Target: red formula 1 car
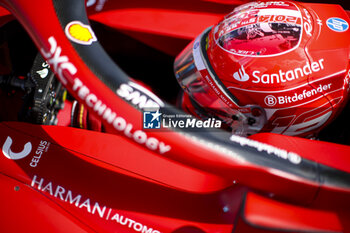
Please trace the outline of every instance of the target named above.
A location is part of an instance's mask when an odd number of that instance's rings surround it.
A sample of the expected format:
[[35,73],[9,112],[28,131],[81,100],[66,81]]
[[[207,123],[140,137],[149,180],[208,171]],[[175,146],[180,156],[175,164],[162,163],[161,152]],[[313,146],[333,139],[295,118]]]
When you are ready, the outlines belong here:
[[[241,0],[116,1],[105,0],[1,0],[0,36],[0,107],[0,188],[0,232],[140,232],[144,233],[259,232],[350,232],[350,187],[349,106],[345,106],[332,123],[320,132],[316,140],[267,132],[260,132],[247,137],[238,136],[223,130],[198,129],[189,131],[178,128],[146,129],[144,116],[146,107],[156,107],[165,115],[181,115],[185,113],[167,103],[175,103],[180,89],[173,73],[173,58],[197,36],[245,1]],[[335,66],[344,65],[344,76],[348,79],[349,29],[350,19],[340,6],[311,3],[303,3],[305,9],[322,9],[318,21],[325,28],[327,18],[338,17],[329,27],[344,33],[344,39],[333,44],[334,37],[327,38],[324,48],[340,51],[346,57],[331,57]],[[315,73],[326,68],[322,59],[302,65]],[[307,18],[300,17],[300,29],[311,33]],[[242,81],[247,70],[241,69],[233,78]],[[243,45],[239,53],[253,47]],[[274,1],[266,4],[283,4],[286,2]],[[294,97],[282,99],[292,102]],[[306,92],[299,98],[307,98]]]

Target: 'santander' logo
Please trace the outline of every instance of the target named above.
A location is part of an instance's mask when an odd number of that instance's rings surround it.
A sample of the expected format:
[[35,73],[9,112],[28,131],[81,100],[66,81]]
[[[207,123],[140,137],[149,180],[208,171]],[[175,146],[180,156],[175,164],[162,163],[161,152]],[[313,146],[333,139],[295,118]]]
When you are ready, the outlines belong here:
[[253,78],[251,83],[272,84],[279,83],[283,83],[295,80],[301,78],[306,77],[311,74],[319,72],[325,69],[324,63],[323,65],[324,60],[323,58],[313,62],[308,62],[302,67],[298,67],[292,70],[282,71],[284,70],[279,70],[278,72],[270,74],[259,72],[261,71],[253,71],[252,74]]
[[24,145],[24,149],[21,151],[16,153],[11,150],[11,146],[13,142],[12,138],[9,136],[8,136],[2,148],[2,151],[6,158],[7,157],[9,159],[16,160],[21,159],[25,157],[31,152],[32,148],[32,144],[29,142],[28,142]]
[[242,65],[241,67],[238,71],[233,74],[233,77],[238,81],[244,82],[249,80],[249,76],[245,71],[244,67]]

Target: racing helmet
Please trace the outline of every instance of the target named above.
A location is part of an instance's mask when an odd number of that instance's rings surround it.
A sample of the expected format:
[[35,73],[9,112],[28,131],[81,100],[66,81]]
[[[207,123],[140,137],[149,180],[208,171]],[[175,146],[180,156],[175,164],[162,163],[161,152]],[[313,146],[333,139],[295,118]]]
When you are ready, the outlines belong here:
[[251,2],[236,8],[215,25],[205,30],[176,57],[174,65],[175,75],[183,90],[183,95],[180,102],[182,109],[202,119],[214,117],[219,119],[235,134],[246,136],[259,132],[270,132],[303,137],[312,137],[337,116],[347,101],[349,92],[349,43],[350,33],[349,26],[350,20],[346,11],[340,5],[303,3],[288,1],[272,1],[268,2]]

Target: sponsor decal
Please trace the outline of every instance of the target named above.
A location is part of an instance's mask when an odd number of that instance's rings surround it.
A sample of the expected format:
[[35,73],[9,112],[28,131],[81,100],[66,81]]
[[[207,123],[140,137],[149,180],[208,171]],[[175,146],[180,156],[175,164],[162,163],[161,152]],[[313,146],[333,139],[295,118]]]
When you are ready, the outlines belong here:
[[266,8],[271,6],[278,7],[283,7],[283,8],[291,6],[291,5],[286,2],[282,1],[269,1],[265,2],[251,2],[244,4],[243,4],[239,6],[234,9],[234,12],[244,11],[251,8]]
[[258,8],[266,8],[270,6],[277,6],[286,7],[291,6],[287,3],[282,1],[268,1],[266,2],[260,2],[253,7]]
[[295,80],[312,74],[324,70],[324,60],[323,58],[319,60],[311,63],[311,65],[308,61],[305,65],[306,66],[296,68],[292,70],[285,71],[279,70],[278,73],[268,74],[262,74],[262,76],[260,71],[253,71],[252,74],[253,78],[255,78],[251,81],[254,83],[271,84],[278,83],[283,83]]
[[30,163],[30,166],[33,167],[37,167],[41,158],[44,153],[48,151],[50,144],[51,143],[43,140],[41,140],[38,147],[37,148],[35,154],[32,159]]
[[229,96],[224,95],[221,90],[219,90],[220,87],[210,79],[208,75],[205,75],[205,79],[208,83],[212,89],[219,97],[222,101],[230,107],[232,107],[234,102],[233,100],[232,102],[232,100],[227,97]]
[[65,33],[68,38],[72,41],[79,44],[86,45],[90,45],[94,42],[98,40],[97,39],[93,31],[89,25],[86,25],[79,21],[73,21],[66,25],[65,29]]
[[116,92],[116,94],[126,100],[139,109],[159,109],[160,107],[164,107],[164,104],[162,100],[161,100],[155,95],[150,91],[140,85],[137,84],[133,82],[129,82],[128,84],[121,84],[119,88]]
[[159,110],[155,111],[145,111],[143,115],[143,128],[146,129],[174,128],[185,129],[189,129],[210,128],[221,128],[221,121],[214,118],[210,118],[205,120],[200,120],[196,118],[189,114],[163,114]]
[[18,160],[26,157],[27,156],[28,156],[32,149],[32,145],[31,142],[27,142],[24,146],[23,150],[19,152],[13,152],[11,149],[11,148],[13,141],[11,137],[9,136],[8,136],[4,144],[3,143],[2,151],[5,157],[12,160]]
[[77,70],[77,69],[69,60],[67,56],[61,55],[62,49],[57,43],[56,39],[52,36],[50,37],[49,37],[48,41],[50,45],[50,50],[48,51],[41,49],[41,52],[43,55],[48,64],[57,72],[57,75],[61,82],[65,85],[67,84],[67,81],[63,74],[64,71],[69,73],[72,76],[76,74]]
[[266,96],[264,99],[265,104],[270,107],[274,106],[277,104],[283,105],[284,104],[290,104],[305,100],[314,96],[319,93],[327,92],[331,89],[332,83],[329,83],[325,85],[320,84],[317,88],[309,89],[305,89],[300,93],[295,92],[294,94],[287,96],[280,96],[274,97],[276,96],[270,95]]
[[89,90],[82,82],[78,77],[74,79],[73,89],[77,94],[80,99],[84,101],[86,105],[92,109],[95,113],[105,120],[115,128],[118,131],[122,133],[127,137],[132,139],[136,142],[140,144],[145,145],[149,150],[158,151],[161,155],[171,150],[171,147],[153,137],[149,137],[144,131],[140,130],[135,130],[133,125],[127,122],[123,117],[119,116],[114,112],[105,104],[100,100],[98,99],[96,95]]
[[36,72],[42,79],[43,79],[47,77],[48,73],[49,72],[47,68],[45,68]]
[[305,16],[303,16],[304,21],[303,25],[305,33],[309,36],[313,36],[312,35],[313,28],[312,19],[309,12],[305,9],[303,9],[304,11]]
[[343,19],[334,17],[327,19],[326,23],[329,28],[334,31],[339,32],[344,32],[348,30],[349,26],[348,22]]
[[263,49],[260,51],[245,50],[241,49],[231,48],[230,49],[229,51],[235,54],[246,56],[251,56],[260,55],[262,53]]
[[277,104],[277,100],[275,96],[271,95],[267,95],[264,99],[264,103],[268,106],[271,107],[276,105]]
[[249,80],[250,77],[249,76],[245,71],[244,67],[243,66],[242,64],[241,67],[238,71],[233,74],[234,79],[238,81],[244,82]]
[[297,165],[301,163],[302,159],[298,154],[281,149],[273,146],[246,138],[234,135],[233,134],[230,138],[231,141],[238,143],[242,146],[247,146],[252,147],[258,150],[258,151],[262,151],[266,152],[270,155],[273,155],[277,157],[285,160]]
[[40,178],[35,174],[31,182],[31,187],[32,187],[42,192],[49,194],[49,195],[78,208],[84,210],[93,215],[105,220],[105,221],[112,222],[118,224],[137,232],[146,233],[161,233],[161,232],[140,222],[139,222],[119,213],[114,209],[107,206],[102,206],[97,201],[93,201],[91,198],[87,198],[80,194],[74,194],[71,190],[59,185],[55,185],[52,181],[48,182],[43,179],[45,178]]
[[201,146],[205,147],[218,153],[221,153],[225,155],[230,158],[235,160],[235,162],[239,162],[241,164],[246,164],[247,162],[245,158],[240,154],[235,152],[231,149],[224,146],[219,145],[216,143],[211,142],[213,141],[206,140],[202,138],[195,136],[193,135],[195,134],[189,134],[183,133],[183,135],[187,138],[191,140],[195,143],[197,143],[201,144]]
[[[2,151],[5,156],[9,159],[13,160],[17,160],[22,159],[26,157],[31,153],[32,149],[32,144],[31,142],[27,142],[24,146],[23,150],[17,153],[12,151],[11,147],[13,143],[12,137],[8,136],[2,148]],[[31,168],[32,167],[37,167],[38,164],[43,154],[43,153],[47,152],[50,145],[50,142],[45,141],[41,140],[30,163]]]
[[[76,92],[79,98],[98,115],[100,116],[110,124],[118,131],[123,133],[126,136],[132,139],[138,143],[146,146],[149,150],[158,151],[161,155],[171,150],[171,146],[167,145],[164,143],[153,137],[149,137],[144,131],[140,130],[133,130],[133,125],[127,122],[123,117],[119,116],[114,112],[100,100],[98,98],[94,93],[91,93],[89,89],[84,85],[80,79],[75,77],[73,82],[74,82],[72,89]],[[57,43],[56,39],[52,35],[48,40],[50,44],[51,48],[48,52],[43,49],[41,51],[48,63],[57,73],[57,75],[63,84],[67,84],[67,81],[63,75],[63,71],[67,72],[73,77],[77,72],[76,68],[69,60],[67,56],[61,55],[62,49]]]
[[43,79],[45,79],[47,76],[49,72],[49,65],[45,62],[43,62],[42,65],[43,69],[41,70],[36,71],[37,74]]

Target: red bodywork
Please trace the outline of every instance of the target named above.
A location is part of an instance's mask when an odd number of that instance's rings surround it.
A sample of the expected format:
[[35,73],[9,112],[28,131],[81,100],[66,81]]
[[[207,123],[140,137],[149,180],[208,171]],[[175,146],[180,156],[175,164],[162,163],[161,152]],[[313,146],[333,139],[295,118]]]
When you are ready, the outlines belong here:
[[[83,60],[68,40],[58,20],[52,1],[5,0],[1,2],[24,26],[39,49],[51,62],[51,67],[73,96],[88,107],[106,126],[107,134],[62,126],[45,126],[14,122],[0,122],[0,169],[1,205],[0,218],[1,232],[140,232],[144,233],[173,232],[179,233],[220,232],[350,232],[350,187],[346,184],[350,168],[350,146],[266,133],[253,135],[251,139],[265,143],[247,149],[243,142],[236,145],[238,151],[229,151],[201,138],[172,131],[142,131],[142,118],[138,110],[120,98],[99,79]],[[213,24],[243,1],[216,0],[140,1],[87,1],[95,3],[88,7],[89,18],[132,36],[145,43],[169,54],[175,55],[202,30]],[[266,144],[297,154],[320,167],[329,169],[317,173],[306,169],[305,172],[316,177],[303,176],[274,166],[265,166],[276,154],[266,153]],[[105,104],[115,116],[112,120],[97,112],[92,105],[98,100]],[[244,156],[261,152],[264,162],[256,163]],[[67,56],[68,63],[56,63],[53,59],[59,47],[59,56]],[[3,24],[11,18],[6,11],[1,10]],[[282,160],[287,168],[296,165]],[[17,160],[7,158],[11,153]],[[329,177],[327,170],[333,171]],[[74,66],[76,70],[67,68]]]

